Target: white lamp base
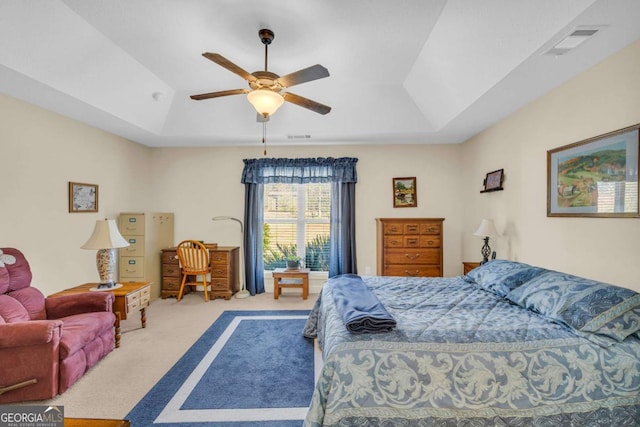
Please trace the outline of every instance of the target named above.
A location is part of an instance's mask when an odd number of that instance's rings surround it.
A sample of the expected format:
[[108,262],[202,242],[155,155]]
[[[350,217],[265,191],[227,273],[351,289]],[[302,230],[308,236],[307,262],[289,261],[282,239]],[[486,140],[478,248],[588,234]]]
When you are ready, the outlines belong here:
[[100,279],[100,288],[104,288],[106,289],[111,288],[115,285],[115,281],[116,249],[99,249],[96,254],[96,263]]

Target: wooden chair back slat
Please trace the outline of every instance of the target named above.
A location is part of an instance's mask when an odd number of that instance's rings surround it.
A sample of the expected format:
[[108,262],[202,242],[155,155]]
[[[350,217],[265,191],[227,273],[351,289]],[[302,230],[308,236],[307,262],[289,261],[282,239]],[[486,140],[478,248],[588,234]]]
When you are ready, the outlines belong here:
[[206,276],[209,272],[209,251],[201,242],[193,240],[186,240],[181,242],[177,247],[177,255],[182,274],[182,280],[178,297],[178,301],[181,300],[186,280],[189,275],[203,275],[203,281],[197,284],[204,284],[205,297],[205,301],[208,301],[208,288],[212,284],[207,282]]

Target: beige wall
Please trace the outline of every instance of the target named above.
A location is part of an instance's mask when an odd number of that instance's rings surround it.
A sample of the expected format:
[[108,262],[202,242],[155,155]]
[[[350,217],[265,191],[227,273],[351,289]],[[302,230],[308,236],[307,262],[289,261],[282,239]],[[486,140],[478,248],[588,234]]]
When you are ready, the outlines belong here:
[[[546,152],[551,149],[640,123],[640,42],[636,42],[584,73],[523,108],[465,143],[463,149],[463,168],[466,185],[462,193],[468,203],[464,213],[463,256],[464,260],[478,260],[481,240],[471,235],[482,218],[493,218],[499,231],[505,233],[491,246],[497,250],[499,258],[509,258],[625,286],[640,292],[640,264],[638,260],[640,236],[640,218],[607,219],[601,218],[547,218],[546,213],[547,184],[546,171]],[[480,194],[482,180],[486,173],[501,168],[505,169],[504,191]]]
[[[640,291],[637,243],[640,239],[640,219],[546,218],[546,150],[640,122],[640,80],[636,77],[640,64],[640,45],[639,41],[461,145],[292,146],[268,148],[270,157],[354,156],[358,158],[357,213],[357,244],[359,273],[375,272],[375,217],[444,217],[445,276],[461,274],[461,260],[478,261],[481,240],[471,235],[482,218],[493,218],[504,236],[491,243],[500,258],[509,258],[627,286]],[[89,236],[97,218],[116,218],[120,211],[175,212],[175,241],[193,237],[226,245],[239,245],[238,227],[234,222],[212,222],[211,217],[218,215],[243,216],[244,189],[240,181],[244,158],[262,158],[262,147],[193,148],[189,149],[151,149],[0,94],[0,154],[3,182],[0,194],[0,247],[14,246],[26,253],[34,274],[34,283],[47,294],[77,284],[97,280],[93,252],[79,249]],[[100,185],[100,213],[68,214],[67,181],[89,182]],[[392,177],[413,176],[417,178],[418,208],[392,208]],[[485,173],[505,167],[505,191],[479,194]]]
[[[3,118],[0,137],[4,176],[8,178],[0,194],[0,247],[15,246],[26,254],[34,274],[34,283],[47,294],[77,284],[97,280],[94,258],[95,252],[78,248],[89,238],[96,219],[107,217],[114,220],[120,212],[173,212],[175,216],[175,243],[187,238],[195,238],[225,245],[240,245],[239,226],[233,222],[214,222],[210,219],[218,214],[243,218],[244,187],[240,182],[244,158],[263,157],[261,146],[242,147],[171,149],[151,149],[125,140],[9,97],[0,96],[0,114]],[[408,145],[404,146],[338,146],[270,147],[268,155],[274,157],[354,156],[358,158],[357,213],[357,237],[358,263],[361,273],[376,271],[375,217],[445,217],[445,275],[455,275],[461,273],[460,262],[461,199],[453,197],[461,185],[459,171],[449,166],[459,163],[461,146]],[[99,185],[100,213],[69,214],[67,206],[67,181],[87,182]],[[413,176],[417,178],[418,208],[393,209],[392,201],[392,177]],[[318,290],[323,280],[317,279],[312,284]],[[271,281],[267,280],[267,288],[271,290]]]
[[[0,154],[2,183],[0,193],[0,247],[16,247],[26,255],[32,269],[34,284],[46,294],[74,285],[98,280],[94,251],[80,249],[92,233],[96,220],[103,218],[115,219],[120,211],[126,209],[143,209],[148,203],[146,189],[149,184],[149,149],[142,146],[12,98],[0,94]],[[99,213],[68,213],[68,181],[99,184]]]
[[[358,267],[361,274],[376,272],[376,254],[375,217],[444,217],[445,275],[461,274],[460,259],[461,200],[452,196],[461,184],[458,171],[448,165],[459,162],[461,146],[456,145],[350,146],[270,147],[268,157],[357,157],[358,183],[356,189],[357,241]],[[210,241],[223,245],[238,245],[240,240],[238,224],[231,222],[212,222],[211,218],[222,214],[242,219],[244,210],[244,185],[240,183],[244,158],[262,158],[262,147],[231,148],[154,149],[152,155],[154,183],[153,209],[160,211],[171,211],[175,213],[175,242],[188,238]],[[418,208],[393,208],[392,189],[392,177],[417,176]],[[312,291],[320,289],[323,279],[312,280]],[[270,275],[265,288],[272,290]]]

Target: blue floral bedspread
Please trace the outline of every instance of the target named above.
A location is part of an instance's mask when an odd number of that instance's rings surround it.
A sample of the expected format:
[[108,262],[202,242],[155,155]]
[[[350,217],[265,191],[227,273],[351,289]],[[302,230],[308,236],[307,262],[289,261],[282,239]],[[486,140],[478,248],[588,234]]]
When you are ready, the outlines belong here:
[[325,285],[308,322],[308,333],[316,335],[323,352],[324,363],[304,426],[636,426],[640,426],[640,340],[635,335],[607,348],[582,337],[569,327],[516,304],[459,277],[451,278],[362,277],[397,323],[396,329],[386,333],[354,335],[347,332],[333,302],[331,281]]

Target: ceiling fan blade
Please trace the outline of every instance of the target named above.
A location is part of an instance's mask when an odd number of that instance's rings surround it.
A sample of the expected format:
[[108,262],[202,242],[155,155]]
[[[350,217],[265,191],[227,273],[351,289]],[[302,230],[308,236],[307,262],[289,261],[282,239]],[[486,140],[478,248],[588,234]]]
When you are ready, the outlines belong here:
[[221,55],[214,53],[205,52],[201,55],[206,58],[234,73],[238,75],[244,79],[252,82],[258,79],[252,75],[245,70],[230,61]]
[[312,66],[286,75],[278,78],[277,80],[283,88],[289,87],[303,83],[327,77],[329,76],[329,71],[321,65],[317,64]]
[[196,100],[202,100],[214,98],[227,96],[232,95],[245,94],[251,91],[247,89],[232,89],[234,90],[229,90],[213,92],[195,95],[190,96],[191,99]]
[[284,98],[286,102],[287,101],[302,107],[306,108],[323,115],[327,114],[331,111],[331,107],[321,104],[317,102],[301,96],[294,94],[290,92],[286,92],[281,94]]

